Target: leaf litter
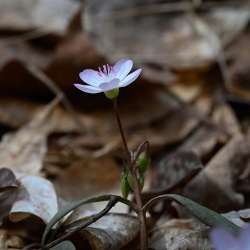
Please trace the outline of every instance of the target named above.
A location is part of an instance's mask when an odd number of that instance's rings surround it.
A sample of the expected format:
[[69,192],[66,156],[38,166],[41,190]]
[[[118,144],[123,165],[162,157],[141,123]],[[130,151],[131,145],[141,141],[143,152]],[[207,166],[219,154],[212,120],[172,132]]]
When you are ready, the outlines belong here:
[[[123,166],[122,145],[109,107],[102,96],[90,98],[75,91],[71,85],[79,80],[75,77],[80,70],[107,62],[113,62],[121,57],[134,57],[137,65],[145,67],[144,75],[133,87],[126,89],[121,97],[121,113],[130,148],[136,148],[143,139],[151,143],[152,167],[146,180],[145,202],[152,198],[152,192],[162,194],[166,189],[185,196],[222,214],[242,228],[249,220],[249,116],[249,90],[247,86],[249,75],[249,61],[246,54],[249,44],[249,12],[245,7],[245,1],[238,1],[236,7],[224,0],[219,4],[202,1],[200,8],[190,11],[182,1],[163,3],[159,1],[110,1],[105,4],[98,0],[85,2],[82,9],[79,1],[69,0],[59,1],[60,10],[53,7],[59,3],[48,1],[4,1],[0,2],[1,19],[0,24],[0,49],[1,53],[0,68],[0,130],[1,136],[0,149],[0,190],[1,212],[0,249],[20,249],[29,244],[39,244],[43,228],[62,207],[80,199],[107,193],[119,194],[119,180]],[[208,227],[193,218],[174,202],[164,201],[165,206],[148,214],[149,240],[151,249],[213,249],[208,237]],[[128,208],[118,204],[113,210],[96,222],[72,235],[51,249],[137,249],[139,225],[133,214],[127,214]],[[54,234],[59,237],[73,225],[89,219],[105,207],[105,203],[95,203],[78,209],[60,221],[59,231]],[[221,74],[228,75],[229,82],[223,81]],[[220,63],[223,56],[226,63],[224,69]],[[40,220],[40,224],[33,222],[34,217]],[[151,32],[140,32],[146,28]],[[34,224],[38,231],[32,231]],[[159,10],[165,10],[164,16]]]

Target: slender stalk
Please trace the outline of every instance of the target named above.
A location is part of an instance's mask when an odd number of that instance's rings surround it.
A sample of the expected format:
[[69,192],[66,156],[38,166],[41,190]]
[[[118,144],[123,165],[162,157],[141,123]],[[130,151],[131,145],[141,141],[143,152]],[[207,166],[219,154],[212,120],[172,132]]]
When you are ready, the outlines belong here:
[[133,177],[134,182],[134,186],[133,190],[137,206],[138,211],[137,212],[140,223],[140,246],[141,250],[147,250],[148,248],[147,234],[146,219],[144,210],[142,209],[143,207],[140,188],[137,176],[136,169],[134,169],[134,166],[136,161],[134,158],[133,154],[130,153],[125,135],[120,117],[117,103],[117,99],[113,99],[113,105],[116,118],[118,126],[123,143],[125,151],[126,151],[128,164],[128,169],[130,173]]
[[124,131],[122,125],[122,123],[120,117],[118,108],[117,99],[114,99],[113,102],[113,106],[117,122],[119,130],[121,136],[125,151],[127,155],[127,159],[129,163],[131,160],[131,156],[128,146]]
[[146,218],[144,210],[142,209],[143,207],[141,195],[138,179],[135,176],[134,181],[134,192],[135,198],[138,208],[138,215],[140,222],[140,244],[141,250],[146,250],[148,249],[147,232]]

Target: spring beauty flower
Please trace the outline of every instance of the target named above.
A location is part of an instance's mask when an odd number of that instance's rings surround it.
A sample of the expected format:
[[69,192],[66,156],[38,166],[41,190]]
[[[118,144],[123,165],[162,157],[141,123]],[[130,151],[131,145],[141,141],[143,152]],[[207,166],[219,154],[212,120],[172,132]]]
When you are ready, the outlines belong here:
[[81,84],[77,83],[73,85],[81,91],[91,94],[94,94],[103,92],[108,98],[112,99],[117,97],[119,93],[119,88],[127,86],[136,80],[139,76],[141,72],[141,69],[138,69],[131,73],[130,72],[133,66],[133,61],[129,59],[121,59],[113,66],[108,64],[101,67],[99,67],[98,71],[90,69],[87,69],[81,72],[79,75],[82,81],[87,84]]
[[248,225],[245,229],[244,228],[238,237],[237,237],[233,235],[225,230],[221,228],[216,228],[211,232],[210,237],[213,244],[216,250],[250,250],[250,226]]

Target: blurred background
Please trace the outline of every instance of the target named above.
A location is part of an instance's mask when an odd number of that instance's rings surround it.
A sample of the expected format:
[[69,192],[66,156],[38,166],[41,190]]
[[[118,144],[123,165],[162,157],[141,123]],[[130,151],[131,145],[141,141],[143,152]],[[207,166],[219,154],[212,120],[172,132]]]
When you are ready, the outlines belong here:
[[[134,149],[144,140],[149,140],[151,147],[152,165],[145,184],[145,191],[158,193],[169,190],[183,194],[219,212],[224,212],[247,207],[249,203],[250,148],[249,139],[250,118],[249,114],[250,102],[250,28],[249,24],[250,4],[248,0],[221,0],[217,1],[203,0],[179,0],[174,1],[152,0],[0,0],[0,133],[2,137],[0,159],[1,165],[7,167],[19,164],[21,171],[45,177],[54,183],[59,198],[68,201],[102,193],[112,193],[119,194],[119,180],[124,158],[120,139],[109,101],[102,95],[88,95],[74,88],[73,84],[80,81],[79,72],[87,68],[97,69],[102,64],[113,63],[122,58],[132,58],[135,68],[143,68],[142,76],[134,83],[120,92],[119,101],[120,110],[130,147]],[[6,149],[13,150],[12,155],[6,156]],[[22,155],[21,159],[14,158],[18,155]],[[177,183],[178,189],[173,188]],[[124,211],[118,207],[117,211]]]

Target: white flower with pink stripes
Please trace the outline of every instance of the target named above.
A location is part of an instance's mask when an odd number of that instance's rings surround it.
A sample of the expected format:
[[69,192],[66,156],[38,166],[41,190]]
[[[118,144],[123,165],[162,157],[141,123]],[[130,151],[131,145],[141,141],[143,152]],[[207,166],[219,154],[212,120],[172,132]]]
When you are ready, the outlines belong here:
[[79,75],[82,81],[87,84],[83,84],[75,83],[75,87],[82,91],[87,93],[94,94],[104,92],[106,96],[112,99],[118,96],[119,92],[119,88],[128,86],[138,78],[142,70],[138,69],[131,73],[130,72],[133,66],[133,61],[129,59],[121,59],[113,66],[108,64],[101,67],[99,67],[98,71],[90,69],[87,69],[81,72]]

